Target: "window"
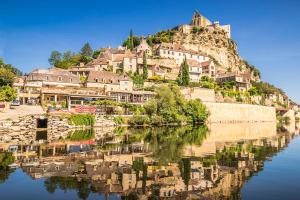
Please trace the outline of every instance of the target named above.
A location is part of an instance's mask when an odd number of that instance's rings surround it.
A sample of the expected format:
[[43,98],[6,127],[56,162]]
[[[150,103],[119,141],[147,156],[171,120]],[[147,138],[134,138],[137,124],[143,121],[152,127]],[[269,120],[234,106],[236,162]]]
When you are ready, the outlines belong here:
[[190,71],[192,71],[192,67],[190,67]]
[[[47,75],[46,78],[47,82],[49,79],[49,77]],[[33,81],[33,76],[32,79]]]
[[95,82],[98,82],[98,78],[97,79],[96,77]]
[[71,84],[73,81],[73,79],[71,77],[70,80]]
[[59,81],[62,81],[62,77],[60,75],[58,78]]

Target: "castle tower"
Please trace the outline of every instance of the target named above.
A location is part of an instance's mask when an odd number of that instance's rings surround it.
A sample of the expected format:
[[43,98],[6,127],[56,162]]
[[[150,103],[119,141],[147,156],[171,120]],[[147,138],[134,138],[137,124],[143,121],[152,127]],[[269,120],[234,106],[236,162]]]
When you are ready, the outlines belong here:
[[205,17],[201,15],[199,11],[196,10],[193,15],[191,24],[192,26],[203,27],[208,26],[212,24],[210,20],[209,20]]

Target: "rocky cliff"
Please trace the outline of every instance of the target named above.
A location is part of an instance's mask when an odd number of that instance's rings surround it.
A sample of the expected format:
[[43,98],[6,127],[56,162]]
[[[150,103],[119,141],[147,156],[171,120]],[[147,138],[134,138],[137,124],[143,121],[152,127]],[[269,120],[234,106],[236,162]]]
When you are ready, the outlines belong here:
[[185,33],[178,31],[174,34],[173,38],[173,42],[182,44],[184,46],[188,49],[196,50],[204,53],[208,55],[215,60],[216,64],[221,68],[218,69],[226,71],[228,70],[237,71],[245,71],[246,67],[244,63],[238,54],[237,49],[235,42],[231,39],[227,37],[225,31],[212,28],[208,27],[203,27],[198,29],[196,28],[193,29],[190,34]]

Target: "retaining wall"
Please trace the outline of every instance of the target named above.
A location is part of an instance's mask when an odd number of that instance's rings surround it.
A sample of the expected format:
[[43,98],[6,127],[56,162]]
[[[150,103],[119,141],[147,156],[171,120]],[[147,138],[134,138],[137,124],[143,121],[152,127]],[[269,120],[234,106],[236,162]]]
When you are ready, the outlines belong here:
[[204,102],[210,114],[208,122],[213,123],[229,123],[252,122],[276,122],[276,111],[274,107],[269,107],[256,105],[244,104],[221,103],[205,102]]

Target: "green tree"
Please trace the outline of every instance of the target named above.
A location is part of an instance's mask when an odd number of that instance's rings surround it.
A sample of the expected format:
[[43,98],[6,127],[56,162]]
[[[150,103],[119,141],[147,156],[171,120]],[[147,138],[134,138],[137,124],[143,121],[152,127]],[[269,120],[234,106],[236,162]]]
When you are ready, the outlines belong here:
[[21,76],[23,73],[18,69],[10,64],[5,64],[3,60],[3,59],[0,58],[0,68],[4,68],[9,70],[17,76]]
[[200,100],[190,100],[186,103],[185,107],[185,111],[187,118],[188,116],[190,120],[194,122],[192,123],[201,123],[205,122],[208,116],[208,113],[205,106],[202,104]]
[[51,65],[56,66],[57,64],[58,63],[62,61],[62,54],[58,51],[54,50],[56,51],[52,51],[50,56],[48,60]]
[[251,87],[248,91],[251,97],[252,96],[256,96],[258,93],[257,88],[255,87]]
[[91,58],[93,55],[93,50],[90,45],[89,43],[85,43],[83,47],[81,49],[80,53],[83,57],[84,56]]
[[17,91],[13,88],[11,86],[5,85],[7,86],[2,86],[0,89],[0,101],[9,102],[10,102],[16,99],[17,95]]
[[184,86],[185,86],[189,85],[190,81],[189,72],[189,66],[187,62],[186,57],[180,67],[180,71],[178,77],[178,84]]
[[135,47],[139,45],[141,41],[139,37],[134,35],[132,29],[130,31],[129,37],[123,42],[123,46],[126,47],[127,47],[127,49],[133,50]]
[[98,58],[101,53],[101,51],[99,50],[95,50],[93,53],[92,58],[96,59],[97,58]]
[[1,67],[0,70],[0,87],[3,86],[7,85],[12,86],[13,83],[15,78],[15,75],[10,69],[4,68]]
[[132,50],[133,50],[134,46],[133,32],[131,28],[130,32],[129,41],[129,49]]
[[145,81],[148,77],[148,71],[147,60],[147,56],[145,50],[143,53],[143,78]]

